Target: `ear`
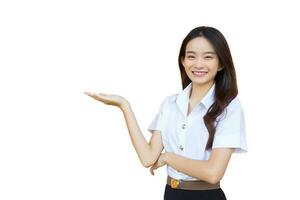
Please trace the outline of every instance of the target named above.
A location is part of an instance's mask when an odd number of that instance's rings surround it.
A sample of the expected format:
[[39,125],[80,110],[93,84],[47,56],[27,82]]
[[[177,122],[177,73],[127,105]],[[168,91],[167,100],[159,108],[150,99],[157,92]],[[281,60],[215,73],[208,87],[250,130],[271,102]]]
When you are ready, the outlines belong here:
[[182,65],[184,61],[184,57],[182,55],[181,60]]
[[184,57],[181,57],[181,63],[184,68],[185,68],[185,61]]
[[224,68],[225,67],[219,67],[217,71],[222,71]]

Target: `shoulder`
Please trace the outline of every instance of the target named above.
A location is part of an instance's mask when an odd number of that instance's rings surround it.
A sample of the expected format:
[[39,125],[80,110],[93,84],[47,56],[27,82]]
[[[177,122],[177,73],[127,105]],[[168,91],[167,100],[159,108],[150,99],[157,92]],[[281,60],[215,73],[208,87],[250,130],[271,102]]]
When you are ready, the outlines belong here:
[[230,110],[242,110],[242,105],[239,97],[237,96],[228,104],[227,109]]
[[176,101],[178,94],[179,93],[175,93],[170,95],[169,95],[165,97],[165,101],[168,103],[172,103]]
[[242,117],[243,113],[243,109],[241,101],[239,97],[237,95],[228,105],[224,110],[224,111],[219,117],[219,119],[224,119],[234,117]]
[[170,105],[175,102],[176,102],[177,96],[179,94],[175,93],[177,94],[171,94],[167,96],[165,96],[165,97],[160,104],[160,106],[162,109],[169,106]]

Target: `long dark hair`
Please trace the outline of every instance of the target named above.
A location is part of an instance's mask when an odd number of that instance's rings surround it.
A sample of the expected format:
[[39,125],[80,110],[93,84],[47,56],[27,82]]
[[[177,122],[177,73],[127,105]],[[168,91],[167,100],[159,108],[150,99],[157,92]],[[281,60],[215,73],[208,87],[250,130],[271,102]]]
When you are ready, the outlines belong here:
[[232,58],[228,44],[225,38],[221,32],[215,28],[207,26],[201,26],[195,28],[189,32],[182,42],[178,59],[180,72],[181,74],[182,86],[183,90],[191,81],[187,75],[185,71],[184,67],[181,61],[185,58],[186,47],[189,41],[197,37],[203,37],[209,41],[217,54],[219,61],[219,65],[224,68],[220,71],[218,71],[215,77],[215,101],[210,107],[204,117],[203,117],[205,125],[209,133],[209,137],[207,142],[206,149],[211,149],[217,125],[218,124],[217,117],[223,113],[227,105],[237,96],[238,92],[236,74]]

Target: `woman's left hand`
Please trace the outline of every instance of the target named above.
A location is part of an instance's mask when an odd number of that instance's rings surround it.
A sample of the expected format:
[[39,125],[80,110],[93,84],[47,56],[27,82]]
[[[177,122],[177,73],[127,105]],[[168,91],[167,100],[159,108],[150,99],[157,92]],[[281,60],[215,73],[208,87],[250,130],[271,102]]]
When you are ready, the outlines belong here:
[[165,158],[167,154],[168,153],[161,153],[158,159],[157,160],[150,169],[151,174],[154,175],[154,170],[155,170],[165,165],[166,165]]
[[120,108],[121,109],[123,109],[126,104],[128,104],[128,101],[123,97],[119,95],[111,95],[103,93],[97,93],[87,92],[87,91],[83,93],[105,104],[110,105],[116,106]]

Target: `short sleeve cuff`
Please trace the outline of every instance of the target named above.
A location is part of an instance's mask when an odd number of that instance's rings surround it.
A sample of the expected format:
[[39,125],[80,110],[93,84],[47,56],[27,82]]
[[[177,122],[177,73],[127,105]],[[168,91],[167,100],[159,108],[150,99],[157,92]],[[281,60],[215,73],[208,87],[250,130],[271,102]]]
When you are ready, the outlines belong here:
[[248,147],[247,149],[246,141],[240,138],[241,137],[235,137],[237,136],[233,134],[231,135],[226,135],[226,137],[219,136],[215,136],[214,141],[212,147],[213,148],[234,148],[234,153],[244,153],[248,152]]
[[147,130],[149,131],[154,130],[156,130],[161,131],[162,127],[161,126],[161,120],[158,118],[160,118],[160,114],[157,114],[155,118],[153,120],[149,126]]

